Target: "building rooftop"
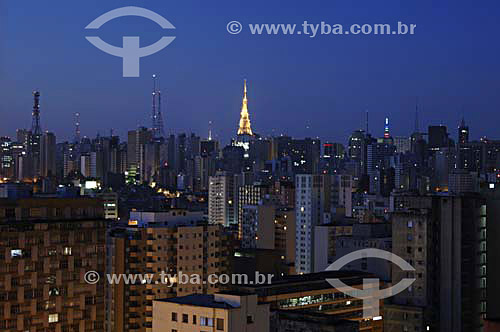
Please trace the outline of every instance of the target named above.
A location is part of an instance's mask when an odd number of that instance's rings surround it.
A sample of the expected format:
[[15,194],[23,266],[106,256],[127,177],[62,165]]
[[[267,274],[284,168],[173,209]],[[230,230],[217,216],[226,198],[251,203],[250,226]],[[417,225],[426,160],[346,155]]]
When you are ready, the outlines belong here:
[[332,285],[326,279],[339,279],[347,285],[351,286],[356,285],[361,285],[364,278],[374,278],[375,276],[371,273],[356,271],[342,271],[328,271],[299,275],[292,275],[279,279],[273,279],[270,284],[235,286],[235,288],[239,290],[254,291],[259,297],[266,296],[271,296],[317,290],[330,289],[334,290]]
[[251,291],[247,290],[239,290],[233,289],[235,290],[226,290],[217,292],[216,294],[223,295],[241,296],[241,297],[245,296],[254,295],[255,293]]
[[358,219],[351,217],[347,217],[340,215],[334,214],[332,215],[331,216],[331,222],[323,224],[318,225],[321,226],[351,226],[356,223],[359,223]]
[[357,328],[358,324],[357,322],[339,318],[338,316],[334,315],[311,311],[303,310],[276,310],[273,315],[277,316],[280,320],[293,320],[298,321],[316,326],[345,327]]
[[187,296],[172,298],[154,300],[156,301],[173,303],[185,305],[214,308],[221,309],[231,309],[236,307],[229,304],[225,302],[220,301],[216,301],[214,295],[197,294],[187,295]]

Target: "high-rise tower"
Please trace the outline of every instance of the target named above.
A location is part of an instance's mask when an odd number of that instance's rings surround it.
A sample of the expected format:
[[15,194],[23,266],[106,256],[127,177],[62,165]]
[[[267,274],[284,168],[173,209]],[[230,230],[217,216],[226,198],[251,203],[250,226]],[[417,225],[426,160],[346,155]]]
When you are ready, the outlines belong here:
[[240,116],[238,135],[246,135],[253,136],[253,131],[252,133],[251,127],[248,110],[247,90],[246,79],[244,82],[244,94]]
[[41,136],[42,135],[42,131],[40,123],[40,106],[39,102],[40,96],[40,92],[35,90],[33,93],[34,99],[34,103],[32,115],[32,126],[31,130],[33,135],[37,136]]
[[387,139],[391,137],[390,135],[389,126],[389,118],[386,117],[385,120],[384,134],[384,138]]
[[463,145],[468,143],[469,139],[469,127],[465,125],[465,120],[466,119],[462,118],[461,122],[458,128],[458,132],[459,144],[461,144]]

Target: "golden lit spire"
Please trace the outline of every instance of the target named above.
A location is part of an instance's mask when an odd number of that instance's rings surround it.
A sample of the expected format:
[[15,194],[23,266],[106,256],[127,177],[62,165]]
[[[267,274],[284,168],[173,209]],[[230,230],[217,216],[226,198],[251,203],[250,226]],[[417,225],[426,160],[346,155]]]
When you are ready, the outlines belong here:
[[244,94],[240,116],[238,135],[248,135],[252,136],[253,134],[251,128],[248,110],[247,89],[246,80],[244,80]]

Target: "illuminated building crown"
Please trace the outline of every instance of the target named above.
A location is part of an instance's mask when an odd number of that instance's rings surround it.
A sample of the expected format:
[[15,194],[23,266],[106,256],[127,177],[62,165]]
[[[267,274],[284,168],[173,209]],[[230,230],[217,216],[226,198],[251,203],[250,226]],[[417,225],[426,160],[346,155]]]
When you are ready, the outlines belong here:
[[241,111],[238,131],[238,135],[246,135],[253,136],[253,135],[250,122],[248,110],[247,90],[246,79],[244,82],[244,94]]

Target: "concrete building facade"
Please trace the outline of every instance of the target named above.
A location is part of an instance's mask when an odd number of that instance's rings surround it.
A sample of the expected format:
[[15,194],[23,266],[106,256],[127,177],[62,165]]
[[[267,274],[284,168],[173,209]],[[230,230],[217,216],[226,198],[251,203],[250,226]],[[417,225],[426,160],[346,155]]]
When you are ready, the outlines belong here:
[[190,332],[209,331],[244,332],[266,332],[270,331],[270,317],[269,304],[264,304],[258,303],[257,295],[253,294],[246,294],[232,292],[218,293],[211,295],[202,295],[198,294],[170,299],[160,300],[153,301],[154,313],[153,332],[175,331]]
[[31,332],[44,331],[103,331],[105,322],[105,283],[88,284],[84,280],[84,275],[89,271],[94,271],[102,276],[105,271],[105,243],[106,221],[103,217],[102,205],[98,200],[88,198],[66,199],[34,199],[0,200],[0,302],[0,331],[27,331]]

